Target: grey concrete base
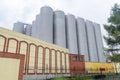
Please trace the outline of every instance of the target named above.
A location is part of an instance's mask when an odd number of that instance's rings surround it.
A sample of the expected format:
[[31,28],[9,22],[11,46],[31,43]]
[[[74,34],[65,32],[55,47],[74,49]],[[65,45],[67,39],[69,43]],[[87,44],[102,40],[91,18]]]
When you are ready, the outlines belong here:
[[70,74],[44,74],[46,75],[42,74],[44,75],[40,74],[42,75],[24,75],[23,80],[44,80],[56,77],[66,76],[70,76]]

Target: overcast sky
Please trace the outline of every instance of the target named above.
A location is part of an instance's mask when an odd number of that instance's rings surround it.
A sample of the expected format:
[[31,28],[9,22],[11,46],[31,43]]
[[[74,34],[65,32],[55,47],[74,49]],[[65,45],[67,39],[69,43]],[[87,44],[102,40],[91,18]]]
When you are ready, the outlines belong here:
[[31,24],[33,20],[34,20],[36,15],[40,13],[40,8],[43,6],[47,6],[45,5],[52,7],[54,11],[55,10],[61,10],[65,12],[65,14],[71,13],[72,14],[76,16],[77,18],[77,16],[81,17],[85,19],[92,20],[90,21],[96,22],[100,24],[102,29],[102,34],[106,34],[105,30],[103,28],[103,24],[105,24],[107,23],[107,19],[110,15],[110,11],[112,6],[116,3],[120,4],[120,0],[0,0],[0,26],[8,29],[12,29],[13,25],[13,23],[17,21],[21,21],[24,22],[29,23]]

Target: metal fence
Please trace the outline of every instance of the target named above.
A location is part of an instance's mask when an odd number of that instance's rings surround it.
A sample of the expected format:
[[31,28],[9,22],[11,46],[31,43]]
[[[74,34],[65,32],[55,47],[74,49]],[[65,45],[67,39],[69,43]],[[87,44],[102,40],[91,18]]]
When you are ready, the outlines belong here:
[[118,73],[117,75],[113,74],[114,75],[105,75],[105,77],[103,78],[99,78],[97,79],[98,78],[92,80],[120,80],[120,75]]
[[[49,73],[50,68],[49,71],[47,67],[48,73],[40,74],[38,73],[30,75],[31,74],[25,74],[24,76],[24,80],[48,80],[55,77],[61,77],[59,76],[68,77],[70,78],[67,78],[67,80],[71,80],[70,77],[73,77],[82,76],[80,75],[89,76],[93,79],[89,79],[92,80],[120,80],[120,73],[119,75],[120,72],[119,71],[120,69],[115,68],[117,69],[112,68],[98,69],[77,69],[73,68],[67,69],[60,68],[62,69],[55,69],[53,70],[60,71],[62,72],[60,73],[52,73],[54,74]],[[63,73],[67,70],[71,71],[70,72],[69,74]],[[102,75],[105,75],[105,77],[100,77]],[[42,71],[44,69],[38,69]],[[82,80],[80,78],[76,80]],[[29,69],[32,70],[34,71],[34,69]],[[99,76],[99,77],[95,77],[98,76]],[[35,71],[37,71],[36,69]]]

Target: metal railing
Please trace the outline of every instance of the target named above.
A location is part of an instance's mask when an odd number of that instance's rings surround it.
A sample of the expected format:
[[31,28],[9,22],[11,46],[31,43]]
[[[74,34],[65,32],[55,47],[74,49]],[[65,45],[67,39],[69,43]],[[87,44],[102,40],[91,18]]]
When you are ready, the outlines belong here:
[[[44,70],[49,70],[49,71],[45,71],[47,72],[43,74],[41,73],[40,75],[39,73],[33,74],[32,75],[28,74],[24,75],[24,80],[46,80],[56,77],[63,76],[66,77],[64,76],[73,77],[79,76],[83,75],[92,77],[92,80],[120,80],[120,73],[119,75],[120,71],[120,68],[115,68],[117,69],[111,68],[105,68],[105,70],[101,71],[99,70],[101,69],[77,69],[73,68],[67,69],[62,68],[58,69],[54,68],[48,69],[50,68],[42,69],[43,68],[39,69],[41,68],[34,70],[36,69],[25,69],[29,71],[29,70],[38,71],[40,70],[42,72]],[[53,71],[51,70],[61,71],[61,73],[49,73],[49,72],[50,70]],[[96,78],[94,77],[98,75],[105,75],[105,77]],[[69,75],[70,76],[66,75],[65,71],[68,71],[66,70],[70,71],[69,74]],[[72,80],[70,78],[68,79]]]

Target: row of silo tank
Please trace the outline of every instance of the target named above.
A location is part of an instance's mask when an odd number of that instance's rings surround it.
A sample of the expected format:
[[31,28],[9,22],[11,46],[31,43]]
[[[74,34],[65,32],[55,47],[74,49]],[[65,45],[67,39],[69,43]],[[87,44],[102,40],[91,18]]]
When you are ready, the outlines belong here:
[[32,36],[41,40],[47,41],[48,42],[53,43],[53,12],[52,8],[48,7],[42,7],[40,13],[41,14],[36,15],[36,20],[32,22],[32,29],[31,36]]
[[64,12],[60,11],[57,11],[53,12],[52,8],[45,6],[47,7],[42,7],[39,15],[36,16],[36,20],[34,21],[32,25],[33,25],[32,28],[32,34],[31,34],[32,36],[45,41],[56,44],[63,47],[66,47],[66,42],[65,27],[65,19]]
[[32,21],[32,25],[31,36],[39,39],[39,31],[38,26],[39,28],[39,23],[40,15],[36,15],[36,20]]
[[15,22],[17,23],[14,23],[13,31],[15,31],[26,35],[31,36],[32,25],[20,22]]
[[68,48],[70,53],[80,54],[85,55],[85,60],[88,61],[98,62],[99,61],[105,62],[105,58],[103,54],[103,44],[101,34],[100,27],[101,26],[97,24],[87,20],[86,21],[82,18],[78,17],[79,18],[75,18],[75,16],[71,14],[65,15],[63,11],[57,10],[58,11],[53,11],[51,7],[45,6],[46,7],[42,7],[40,12],[41,13],[36,16],[36,20],[33,21],[32,25],[31,36],[32,36],[41,40],[47,41],[48,42],[53,43],[62,47]]
[[94,27],[92,22],[87,20],[86,23],[86,28],[87,36],[88,46],[88,50],[90,58],[90,61],[94,61],[98,62],[98,54],[96,54],[97,52],[96,44],[94,31]]

